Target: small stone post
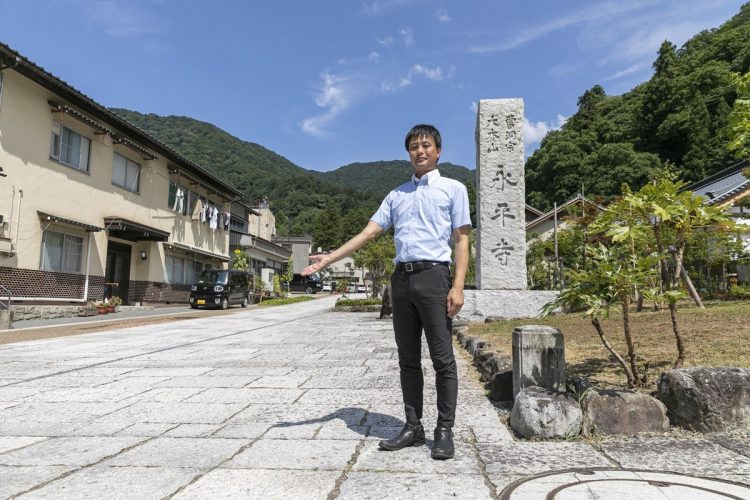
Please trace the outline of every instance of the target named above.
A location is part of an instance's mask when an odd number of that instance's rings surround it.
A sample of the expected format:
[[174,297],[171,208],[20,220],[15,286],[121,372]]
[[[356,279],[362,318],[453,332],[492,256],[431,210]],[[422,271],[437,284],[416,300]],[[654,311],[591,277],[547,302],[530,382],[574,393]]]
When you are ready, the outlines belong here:
[[563,334],[556,328],[538,325],[527,325],[514,328],[512,336],[513,377],[513,395],[514,399],[521,389],[531,386],[537,386],[560,392],[565,392],[565,367]]
[[13,315],[13,311],[9,309],[0,309],[0,330],[12,329]]

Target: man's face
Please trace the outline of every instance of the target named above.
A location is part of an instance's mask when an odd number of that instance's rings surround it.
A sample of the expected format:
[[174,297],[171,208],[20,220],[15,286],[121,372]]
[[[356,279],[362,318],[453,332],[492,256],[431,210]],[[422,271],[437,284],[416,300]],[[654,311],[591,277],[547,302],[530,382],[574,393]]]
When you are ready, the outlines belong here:
[[432,136],[420,136],[412,139],[409,143],[408,151],[411,162],[415,169],[415,172],[418,177],[436,168],[440,153],[440,148],[436,147]]

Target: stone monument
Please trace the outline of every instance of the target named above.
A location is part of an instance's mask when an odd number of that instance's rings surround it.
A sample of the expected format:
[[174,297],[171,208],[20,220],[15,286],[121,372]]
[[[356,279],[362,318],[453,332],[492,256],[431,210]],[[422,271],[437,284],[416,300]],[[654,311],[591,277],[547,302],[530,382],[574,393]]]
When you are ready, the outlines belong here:
[[480,321],[489,316],[512,318],[534,317],[540,313],[543,306],[557,297],[557,291],[527,291],[526,260],[525,179],[524,174],[525,150],[523,140],[523,100],[519,98],[507,99],[480,100],[476,128],[477,162],[477,192],[476,207],[477,211],[476,270],[477,290],[465,290],[465,304],[457,319]]

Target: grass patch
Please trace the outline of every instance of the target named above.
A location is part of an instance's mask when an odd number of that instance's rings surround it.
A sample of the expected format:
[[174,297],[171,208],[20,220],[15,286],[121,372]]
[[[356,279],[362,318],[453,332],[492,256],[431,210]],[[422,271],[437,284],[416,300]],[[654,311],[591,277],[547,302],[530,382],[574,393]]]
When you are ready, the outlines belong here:
[[[706,303],[705,311],[686,303],[678,305],[679,327],[686,345],[687,358],[684,367],[699,366],[729,366],[750,368],[750,302],[746,301]],[[534,324],[554,326],[562,331],[565,342],[566,376],[580,375],[599,385],[625,387],[626,379],[615,360],[610,358],[589,320],[583,318],[581,313],[555,315],[542,319],[538,318],[504,321],[484,324],[476,323],[470,325],[469,334],[483,338],[492,344],[492,348],[507,355],[512,355],[512,332],[515,326]],[[668,310],[635,312],[634,308],[630,313],[631,327],[641,370],[645,361],[650,362],[649,379],[651,384],[655,383],[661,372],[671,369],[677,356],[675,339]],[[627,350],[622,329],[622,315],[615,313],[601,322],[608,339],[619,353],[625,358]],[[654,389],[652,384],[645,389]]]
[[305,296],[297,296],[299,297],[277,298],[265,300],[257,305],[262,306],[274,306],[290,304],[312,300],[313,300],[313,297]]
[[370,298],[368,299],[348,299],[338,300],[335,305],[335,307],[354,306],[377,305],[382,305],[382,300],[378,298]]

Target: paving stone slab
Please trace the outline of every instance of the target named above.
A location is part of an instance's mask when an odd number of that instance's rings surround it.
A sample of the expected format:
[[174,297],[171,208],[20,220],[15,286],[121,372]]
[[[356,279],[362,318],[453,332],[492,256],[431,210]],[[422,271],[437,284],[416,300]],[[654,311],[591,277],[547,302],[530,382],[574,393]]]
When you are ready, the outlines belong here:
[[139,422],[150,423],[200,423],[211,424],[223,422],[244,408],[244,404],[231,404],[188,402],[163,403],[157,402],[136,402],[127,407],[112,413],[100,419],[135,423]]
[[315,404],[310,405],[298,402],[290,405],[268,404],[249,404],[228,422],[234,424],[248,422],[293,423],[299,424],[340,420],[352,425],[360,425],[364,419],[368,406],[359,407],[355,406],[349,407],[340,407]]
[[57,422],[51,421],[41,422],[33,420],[25,420],[5,419],[0,416],[0,436],[27,436],[50,437],[57,437],[62,436],[81,427],[81,423],[73,422]]
[[283,376],[264,376],[254,381],[250,382],[247,386],[249,388],[299,388],[311,377],[303,375],[285,375]]
[[225,424],[181,424],[168,430],[163,435],[164,437],[183,438],[204,438],[213,436],[218,431],[223,428]]
[[151,387],[122,401],[133,402],[161,402],[165,403],[170,402],[182,402],[206,390],[206,388],[186,387]]
[[110,466],[123,466],[160,467],[166,464],[171,467],[181,467],[207,469],[217,466],[221,462],[229,458],[244,446],[249,444],[249,440],[239,439],[213,438],[179,438],[157,437],[112,458],[101,465]]
[[81,466],[94,463],[105,457],[114,455],[125,449],[137,444],[143,440],[136,437],[61,437],[48,439],[14,451],[0,454],[0,465],[47,466]]
[[264,436],[265,439],[313,439],[322,427],[322,423],[305,424],[295,425],[281,424],[277,423],[270,426]]
[[0,498],[8,498],[14,495],[30,489],[75,469],[71,466],[4,466],[0,465]]
[[340,472],[336,471],[316,471],[245,469],[218,469],[210,472],[172,498],[177,500],[198,499],[221,499],[234,500],[239,498],[270,499],[286,500],[291,499],[318,499],[325,500],[333,489]]
[[168,431],[178,426],[180,424],[166,423],[137,423],[133,424],[130,424],[114,434],[120,436],[131,436],[154,437],[162,435]]
[[19,436],[17,437],[0,437],[0,454],[13,450],[22,448],[35,443],[45,440],[47,438],[41,437]]
[[197,377],[176,377],[154,384],[158,388],[231,388],[244,387],[261,377],[258,376],[211,376],[212,372],[208,372],[206,375]]
[[547,471],[574,468],[606,467],[614,465],[590,445],[582,443],[556,442],[516,442],[476,443],[481,459],[486,465],[486,470],[489,475],[520,474],[524,475],[541,473]]
[[379,449],[377,441],[367,441],[362,449],[356,462],[353,467],[353,471],[384,472],[398,472],[440,474],[481,474],[480,467],[472,449],[467,443],[455,440],[456,455],[454,459],[443,461],[431,459],[430,450],[433,441],[428,438],[428,446],[420,446],[403,449],[396,452],[390,452]]
[[370,432],[370,427],[366,426],[352,425],[348,425],[342,421],[332,421],[322,425],[319,430],[314,436],[313,439],[330,440],[360,440],[368,436]]
[[329,440],[292,440],[260,439],[229,462],[223,466],[227,468],[248,468],[318,470],[343,470],[353,455],[357,445],[357,441]]
[[22,497],[26,499],[53,499],[73,498],[80,500],[120,499],[125,500],[154,498],[165,498],[187,484],[202,471],[198,469],[169,467],[163,466],[158,468],[150,467],[118,467],[94,466],[74,473],[64,478],[55,481]]
[[750,494],[750,486],[709,478],[698,478],[674,473],[619,470],[592,470],[579,472],[572,471],[548,474],[522,479],[508,486],[502,492],[502,497],[511,500],[543,500],[552,497],[566,499],[586,499],[641,500],[645,499],[676,500],[704,500],[728,498],[748,498]]
[[246,404],[255,403],[273,403],[277,404],[292,403],[302,395],[304,391],[299,389],[291,389],[247,388],[209,388],[187,399],[185,403],[242,403]]
[[713,437],[710,440],[716,443],[735,452],[750,458],[750,438],[725,437],[721,436]]
[[370,499],[374,500],[389,499],[453,499],[457,498],[478,499],[488,499],[493,498],[481,475],[467,474],[456,475],[452,474],[429,474],[378,472],[350,472],[340,488],[338,499]]
[[260,437],[269,429],[272,424],[271,423],[249,422],[251,423],[227,424],[215,432],[212,436],[222,438],[241,438],[251,440]]
[[671,471],[692,474],[713,476],[731,471],[736,474],[750,474],[750,458],[730,450],[718,444],[702,439],[679,440],[667,438],[654,438],[650,439],[636,439],[621,441],[606,442],[601,445],[604,453],[625,468],[651,468],[662,471]]

